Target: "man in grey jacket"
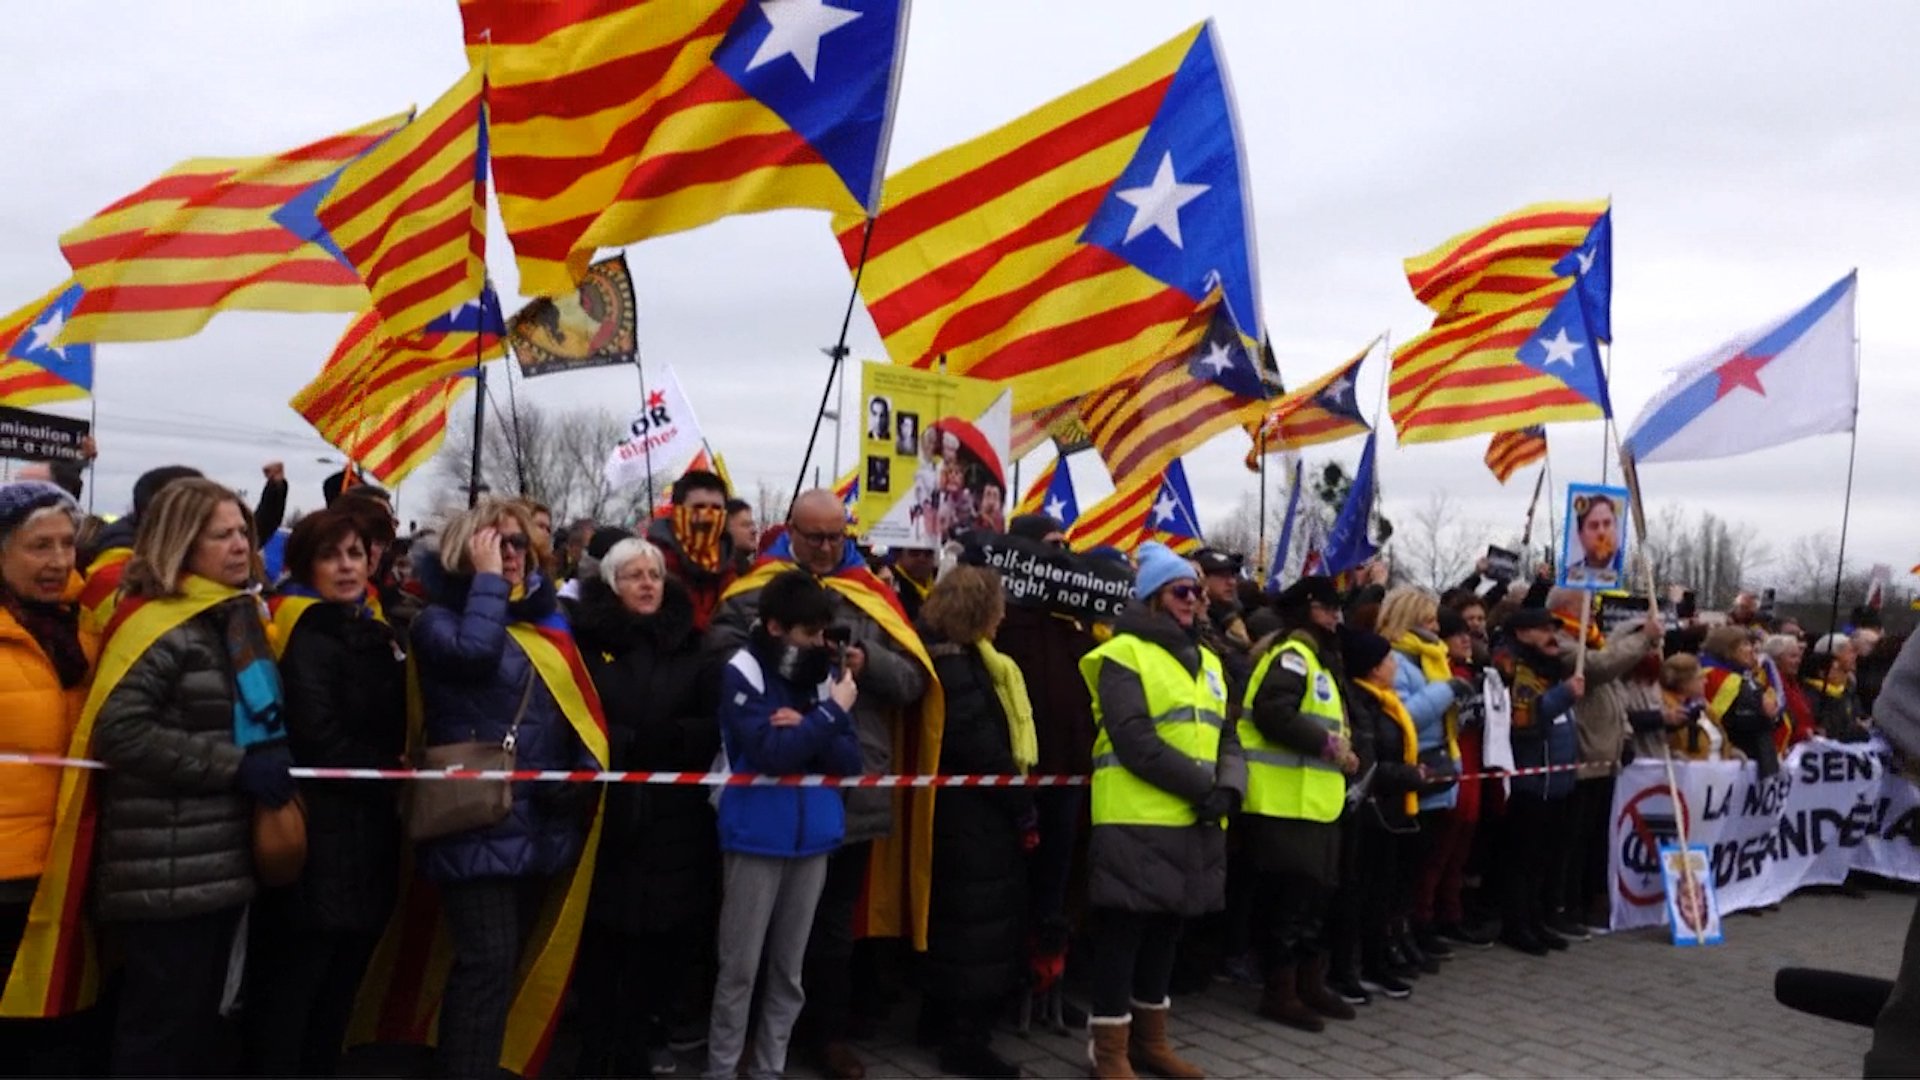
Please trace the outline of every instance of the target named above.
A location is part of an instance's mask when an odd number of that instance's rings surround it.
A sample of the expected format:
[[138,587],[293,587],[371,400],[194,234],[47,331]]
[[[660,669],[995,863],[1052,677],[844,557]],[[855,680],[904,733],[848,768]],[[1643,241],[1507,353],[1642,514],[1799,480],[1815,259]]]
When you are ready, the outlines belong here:
[[[874,841],[889,836],[893,827],[895,790],[850,790],[846,795],[846,836],[830,860],[809,943],[805,975],[807,1005],[796,1034],[802,1054],[828,1076],[859,1079],[865,1070],[848,1045],[853,989],[852,964],[854,916]],[[845,661],[860,691],[853,717],[865,773],[875,776],[893,771],[893,745],[901,718],[928,690],[928,675],[886,631],[841,591],[830,591],[835,607],[834,625],[850,632]],[[792,506],[784,535],[767,553],[826,579],[866,567],[848,536],[844,508],[837,495],[823,488],[804,492]],[[757,616],[759,590],[751,588],[726,596],[715,615],[705,643],[710,655],[729,656],[744,643]]]
[[[1900,968],[1892,992],[1876,1023],[1872,1046],[1865,1058],[1864,1073],[1869,1077],[1920,1076],[1920,905],[1916,907],[1905,941]],[[1885,677],[1876,703],[1874,723],[1904,760],[1909,779],[1920,774],[1920,646],[1910,637]]]

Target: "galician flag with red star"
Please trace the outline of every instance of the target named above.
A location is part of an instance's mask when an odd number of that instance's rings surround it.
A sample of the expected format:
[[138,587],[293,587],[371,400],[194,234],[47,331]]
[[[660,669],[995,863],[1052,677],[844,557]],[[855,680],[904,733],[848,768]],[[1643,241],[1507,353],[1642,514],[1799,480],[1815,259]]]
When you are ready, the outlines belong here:
[[1821,434],[1853,430],[1858,407],[1858,374],[1855,359],[1856,270],[1842,278],[1809,304],[1783,318],[1747,332],[1678,369],[1673,381],[1648,403],[1624,441],[1624,449],[1638,462],[1697,460],[1732,456]]

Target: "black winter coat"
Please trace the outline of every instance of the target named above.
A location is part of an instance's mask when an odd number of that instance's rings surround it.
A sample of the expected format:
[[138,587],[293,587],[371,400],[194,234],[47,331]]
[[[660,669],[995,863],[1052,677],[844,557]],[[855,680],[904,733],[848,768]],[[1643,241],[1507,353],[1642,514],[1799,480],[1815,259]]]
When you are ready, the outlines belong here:
[[92,736],[91,754],[111,767],[100,778],[99,816],[92,867],[93,899],[98,916],[105,921],[171,920],[233,908],[250,901],[255,893],[251,840],[252,803],[234,787],[243,751],[233,743],[233,690],[224,631],[230,604],[256,604],[248,595],[225,601],[164,634],[137,660],[101,706]]
[[1368,794],[1369,807],[1361,817],[1370,826],[1396,831],[1412,831],[1418,827],[1414,817],[1406,812],[1404,795],[1410,791],[1419,791],[1421,784],[1418,766],[1404,761],[1406,735],[1401,727],[1365,688],[1350,685],[1346,700],[1354,733],[1353,746],[1361,764],[1361,776],[1371,767],[1373,774]]
[[[1299,819],[1283,819],[1242,812],[1234,824],[1255,873],[1301,875],[1330,887],[1338,882],[1339,854],[1339,822],[1320,823]],[[1304,756],[1319,757],[1325,748],[1329,732],[1319,719],[1302,713],[1300,708],[1311,689],[1306,678],[1277,661],[1270,664],[1245,719],[1253,724],[1268,741]],[[1341,687],[1343,703],[1350,700],[1353,692],[1342,679],[1339,645],[1325,632],[1307,626],[1275,639],[1267,648],[1254,654],[1255,663],[1269,651],[1295,639],[1307,645]]]
[[[677,581],[667,580],[661,609],[649,618],[631,614],[609,586],[597,578],[584,581],[580,600],[570,606],[576,641],[601,700],[608,727],[613,770],[704,771],[711,767],[721,742],[716,718],[719,672],[707,670],[689,596]],[[713,910],[717,894],[718,842],[707,788],[630,785],[610,786],[588,918],[626,933],[684,932]]]
[[[391,626],[359,615],[345,605],[322,602],[303,613],[285,645],[280,664],[286,695],[288,741],[295,763],[300,766],[390,768],[403,763],[407,728],[405,662]],[[306,781],[301,784],[307,819],[308,858],[300,880],[290,888],[294,925],[324,931],[378,932],[385,924],[396,897],[400,860],[399,785],[376,782]]]
[[[938,791],[935,814],[927,953],[924,974],[927,993],[950,1002],[992,1001],[1011,991],[1020,979],[1025,947],[1026,867],[1022,844],[1023,822],[1033,804],[1025,789],[945,789]],[[1015,772],[1006,715],[986,666],[973,646],[948,643],[922,632],[946,697],[946,720],[939,764],[941,774],[1009,775]]]
[[1080,623],[1036,608],[1009,605],[995,640],[996,648],[1022,668],[1034,713],[1038,751],[1037,773],[1083,775],[1090,774],[1095,727],[1089,689],[1079,670],[1079,660],[1097,644],[1089,631]]

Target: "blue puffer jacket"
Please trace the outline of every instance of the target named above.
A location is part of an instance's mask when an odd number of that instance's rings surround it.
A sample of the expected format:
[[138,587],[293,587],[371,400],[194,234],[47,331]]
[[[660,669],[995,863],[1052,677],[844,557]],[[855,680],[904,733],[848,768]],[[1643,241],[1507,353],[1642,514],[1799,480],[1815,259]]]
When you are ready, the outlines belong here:
[[[1558,658],[1541,656],[1516,644],[1495,654],[1495,664],[1511,690],[1513,715],[1511,741],[1516,769],[1575,765],[1579,757],[1578,734],[1572,709],[1576,703],[1570,685],[1564,681],[1567,669]],[[1571,795],[1577,777],[1572,769],[1547,774],[1517,777],[1511,780],[1511,792],[1547,799],[1562,799]]]
[[[738,773],[856,775],[862,771],[861,749],[849,713],[830,699],[818,700],[815,687],[796,687],[773,671],[772,646],[757,626],[749,645],[735,653],[722,676],[720,715],[724,751],[731,770]],[[717,807],[721,850],[754,855],[793,858],[828,853],[838,847],[845,833],[845,807],[840,791],[824,788],[796,787],[722,787]],[[791,708],[804,714],[800,724],[775,728],[770,717],[781,708]]]
[[[498,575],[482,574],[469,578],[445,575],[436,557],[424,556],[416,562],[434,602],[414,620],[411,635],[425,713],[426,742],[431,745],[470,741],[498,742],[505,737],[531,679],[533,688],[517,733],[517,769],[589,769],[597,767],[524,652],[508,635],[508,623],[551,617],[558,601],[550,584],[536,579],[532,593],[510,604],[508,583]],[[574,864],[584,847],[584,803],[558,785],[515,784],[513,810],[501,824],[424,843],[418,847],[419,866],[430,879],[443,882],[495,877],[549,876]]]
[[[1447,682],[1430,682],[1424,673],[1419,659],[1395,648],[1396,670],[1394,688],[1415,724],[1421,758],[1426,762],[1430,754],[1446,745],[1446,717],[1454,702],[1451,684]],[[1456,804],[1458,789],[1456,784],[1442,792],[1420,796],[1418,808],[1423,811],[1452,809]],[[1460,762],[1456,756],[1452,762],[1457,772]]]

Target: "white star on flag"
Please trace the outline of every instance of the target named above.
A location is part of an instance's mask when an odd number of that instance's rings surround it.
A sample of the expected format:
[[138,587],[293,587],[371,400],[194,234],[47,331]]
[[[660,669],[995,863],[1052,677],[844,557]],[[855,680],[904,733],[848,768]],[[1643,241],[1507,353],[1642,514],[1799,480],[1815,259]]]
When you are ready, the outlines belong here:
[[792,56],[810,81],[815,81],[820,42],[823,36],[861,17],[862,13],[828,6],[821,0],[761,0],[761,9],[771,27],[745,68],[750,72],[783,56]]
[[1591,272],[1597,256],[1597,250],[1591,248],[1576,253],[1576,258],[1579,265],[1579,273],[1584,274]]
[[1164,153],[1152,182],[1148,186],[1115,191],[1116,196],[1136,209],[1122,241],[1130,242],[1151,229],[1159,229],[1175,247],[1183,247],[1179,216],[1180,209],[1210,189],[1210,185],[1181,183],[1177,179],[1170,151]]
[[1152,508],[1153,517],[1156,524],[1171,521],[1178,506],[1176,500],[1164,490]]
[[1066,507],[1064,501],[1057,496],[1044,503],[1043,512],[1048,516],[1058,521],[1063,519]]
[[1340,374],[1323,389],[1323,395],[1336,402],[1342,402],[1346,400],[1352,388],[1353,382],[1344,374]]
[[65,314],[57,308],[48,312],[44,320],[34,325],[29,332],[30,336],[26,351],[32,353],[47,351],[60,360],[66,360],[64,349],[55,344],[66,322]]
[[1235,366],[1229,346],[1219,341],[1215,341],[1210,344],[1207,354],[1200,358],[1200,363],[1212,368],[1215,375],[1221,374]]
[[1543,339],[1540,343],[1545,351],[1543,366],[1551,366],[1557,364],[1564,364],[1570,367],[1574,365],[1577,352],[1585,347],[1584,343],[1570,339],[1564,326],[1557,331],[1556,337],[1549,339]]

